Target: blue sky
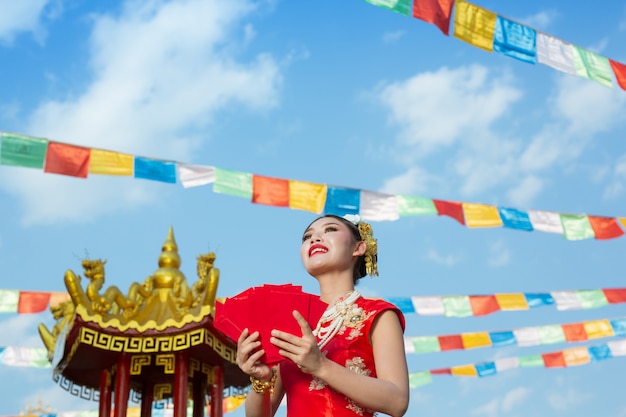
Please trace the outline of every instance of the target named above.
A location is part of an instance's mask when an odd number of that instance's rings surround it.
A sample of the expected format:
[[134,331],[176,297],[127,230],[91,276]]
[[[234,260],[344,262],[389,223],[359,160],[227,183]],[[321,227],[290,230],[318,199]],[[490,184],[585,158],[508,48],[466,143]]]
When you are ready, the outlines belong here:
[[[625,91],[483,51],[442,33],[434,26],[357,0],[304,2],[235,0],[135,1],[82,2],[74,0],[0,0],[0,129],[78,145],[272,176],[369,190],[529,209],[625,217],[623,203],[626,196]],[[195,256],[214,250],[221,276],[218,296],[228,296],[262,283],[295,283],[314,293],[317,285],[301,268],[298,252],[302,229],[316,216],[307,212],[256,205],[240,198],[214,193],[211,186],[191,188],[137,179],[96,176],[80,179],[0,165],[0,264],[2,288],[64,292],[63,275],[67,268],[79,272],[83,257],[107,258],[107,284],[125,289],[153,272],[169,226],[173,225],[188,281],[195,281]],[[445,217],[423,216],[373,224],[379,243],[380,277],[363,281],[359,288],[366,295],[379,297],[527,292],[624,287],[624,239],[568,241],[557,235],[501,229],[470,230]],[[408,416],[626,416],[622,385],[626,360],[620,358],[568,369],[520,369],[482,379],[436,377],[432,384],[412,390]],[[626,7],[614,4],[593,8],[587,0],[504,2],[484,0],[477,5],[618,61],[626,63]],[[407,336],[487,331],[624,316],[624,305],[584,311],[561,312],[548,308],[461,319],[407,315]],[[0,415],[15,414],[40,398],[58,412],[93,409],[98,405],[71,396],[52,382],[50,370],[0,367]],[[567,344],[530,348],[487,349],[408,356],[410,372],[569,348]],[[27,316],[6,314],[0,317],[0,346],[41,347],[36,324],[52,322],[49,313]]]

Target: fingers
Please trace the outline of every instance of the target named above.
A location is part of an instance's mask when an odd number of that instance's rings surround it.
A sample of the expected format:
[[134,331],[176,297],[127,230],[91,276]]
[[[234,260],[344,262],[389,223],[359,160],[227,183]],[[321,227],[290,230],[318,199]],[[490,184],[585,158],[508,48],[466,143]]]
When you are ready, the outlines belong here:
[[311,327],[304,317],[296,310],[294,310],[292,314],[300,326],[302,333],[303,337],[306,336],[313,336]]

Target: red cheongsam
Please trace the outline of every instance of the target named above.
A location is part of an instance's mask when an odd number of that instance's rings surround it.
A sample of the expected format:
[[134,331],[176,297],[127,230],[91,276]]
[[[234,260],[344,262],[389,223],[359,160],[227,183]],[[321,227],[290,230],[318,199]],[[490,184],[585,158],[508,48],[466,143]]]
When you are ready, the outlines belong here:
[[[370,342],[370,333],[371,327],[378,315],[387,310],[394,310],[399,318],[403,331],[405,326],[404,318],[401,312],[393,305],[385,301],[376,299],[366,299],[361,297],[354,302],[355,314],[348,318],[349,325],[344,324],[339,331],[322,349],[322,353],[329,359],[348,368],[356,373],[376,377],[374,362],[373,349]],[[344,395],[330,388],[321,380],[303,372],[291,361],[287,360],[280,363],[280,373],[287,397],[287,416],[292,417],[340,417],[373,416],[375,413],[362,407]]]

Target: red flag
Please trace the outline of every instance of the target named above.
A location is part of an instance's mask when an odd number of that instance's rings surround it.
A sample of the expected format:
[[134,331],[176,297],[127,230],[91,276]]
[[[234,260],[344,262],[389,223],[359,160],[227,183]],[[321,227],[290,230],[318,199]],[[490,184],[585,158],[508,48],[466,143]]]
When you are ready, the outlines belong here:
[[588,336],[583,324],[581,323],[576,323],[572,324],[566,324],[562,325],[562,327],[565,337],[568,342],[577,342],[584,341],[588,340]]
[[622,228],[618,224],[615,218],[611,218],[595,216],[587,216],[591,226],[594,232],[596,239],[610,239],[619,237],[625,234]]
[[602,290],[606,297],[609,304],[626,303],[626,289],[622,288],[617,288],[613,289],[604,289]]
[[18,314],[24,314],[39,313],[45,311],[49,304],[50,298],[50,292],[40,292],[20,291],[19,299],[18,304]]
[[441,351],[455,350],[459,349],[463,349],[464,347],[461,335],[450,335],[446,336],[438,336],[439,343],[440,345]]
[[450,20],[452,8],[455,0],[415,0],[413,6],[413,17],[420,19],[435,25],[447,36],[449,35]]
[[462,203],[437,200],[433,199],[433,203],[437,209],[438,215],[445,215],[457,220],[460,224],[465,225],[464,213],[463,210]]
[[610,64],[612,68],[617,81],[617,82],[622,89],[626,90],[626,65],[620,63],[609,59]]
[[50,141],[47,150],[44,172],[86,178],[88,173],[90,154],[90,149],[82,147],[55,142]]
[[471,295],[469,298],[470,303],[474,315],[477,316],[487,315],[496,312],[500,310],[500,307],[496,298],[494,295],[479,296],[475,296]]
[[451,373],[452,373],[450,368],[443,368],[439,369],[434,369],[429,371],[431,375],[451,375]]
[[253,175],[253,193],[252,202],[258,204],[263,204],[272,206],[289,207],[289,180],[276,178]]
[[541,355],[544,361],[545,367],[548,368],[565,367],[567,366],[563,354],[560,350],[559,352],[547,353]]

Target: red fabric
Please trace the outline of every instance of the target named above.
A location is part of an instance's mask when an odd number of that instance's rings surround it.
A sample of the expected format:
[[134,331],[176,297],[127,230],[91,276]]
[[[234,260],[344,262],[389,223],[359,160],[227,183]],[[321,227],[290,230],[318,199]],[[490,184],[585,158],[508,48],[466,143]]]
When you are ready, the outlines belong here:
[[469,299],[472,309],[474,315],[477,316],[487,315],[496,312],[500,310],[500,307],[495,296],[494,295],[478,296],[470,295]]
[[454,0],[415,0],[413,3],[413,17],[420,19],[435,25],[447,36],[449,35],[450,19]]
[[613,304],[622,303],[626,303],[626,288],[617,288],[615,289],[604,289],[602,290],[605,295],[607,299],[608,303]]
[[544,361],[545,367],[548,368],[566,367],[565,359],[562,352],[555,352],[553,353],[548,353],[541,355]]
[[588,216],[589,221],[594,232],[596,239],[611,239],[619,237],[625,234],[620,226],[615,218],[611,218],[595,216]]
[[39,313],[45,311],[49,304],[50,298],[50,292],[38,292],[20,291],[18,305],[18,314],[24,314]]
[[617,81],[617,82],[622,89],[626,90],[626,65],[620,63],[609,59],[610,64],[612,68]]
[[71,176],[83,178],[86,178],[88,174],[90,155],[90,148],[81,147],[60,143],[50,141],[47,149],[44,172]]
[[[322,381],[300,371],[294,363],[285,359],[280,365],[280,375],[287,397],[287,417],[353,417],[357,416],[372,417],[374,413],[356,404],[340,393],[330,388]],[[404,330],[404,318],[402,314],[396,307],[389,303],[378,299],[366,299],[362,297],[355,302],[356,306],[362,309],[362,313],[357,316],[361,320],[349,321],[354,324],[349,327],[344,325],[334,337],[321,349],[327,358],[357,373],[376,377],[376,372],[372,347],[369,339],[371,327],[377,317],[385,311],[392,310],[397,314]]]
[[442,369],[437,369],[431,370],[429,371],[431,375],[452,375],[451,368],[440,368]]
[[583,324],[581,323],[575,323],[573,324],[568,324],[562,325],[562,327],[565,337],[568,342],[576,342],[589,340],[587,334]]
[[464,349],[464,347],[461,335],[450,335],[446,336],[438,336],[439,343],[440,345],[441,351]]
[[289,182],[287,179],[283,179],[253,175],[253,193],[252,202],[258,204],[263,204],[272,206],[289,207]]
[[460,224],[465,225],[464,212],[463,213],[462,203],[437,200],[433,199],[433,202],[437,209],[438,215],[445,215],[457,220]]

